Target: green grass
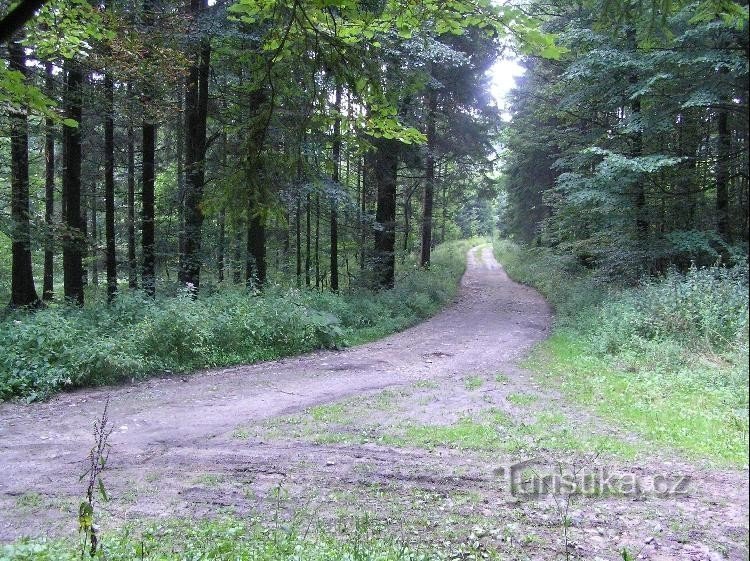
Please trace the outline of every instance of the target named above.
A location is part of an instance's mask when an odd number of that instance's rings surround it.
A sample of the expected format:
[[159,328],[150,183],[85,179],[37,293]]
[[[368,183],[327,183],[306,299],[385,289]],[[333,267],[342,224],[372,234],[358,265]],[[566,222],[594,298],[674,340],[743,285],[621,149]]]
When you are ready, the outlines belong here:
[[81,309],[54,304],[36,313],[14,312],[0,320],[0,400],[23,398],[27,400],[43,399],[62,389],[113,383],[169,372],[182,372],[203,368],[269,360],[322,348],[338,348],[370,341],[404,329],[432,315],[453,298],[465,268],[467,250],[482,240],[466,240],[443,244],[434,251],[431,269],[422,271],[411,260],[399,268],[397,285],[393,290],[376,292],[355,288],[338,294],[270,285],[260,296],[235,289],[203,294],[196,300],[186,294],[150,300],[138,292],[123,292],[112,305],[94,302]]
[[317,406],[309,409],[308,413],[314,421],[329,423],[342,423],[346,417],[347,411],[346,403],[337,403],[335,404]]
[[537,348],[526,364],[539,374],[539,378],[599,414],[602,418],[644,437],[656,449],[676,449],[687,457],[730,465],[748,465],[748,300],[747,267],[691,269],[685,273],[671,272],[660,279],[645,279],[639,287],[625,288],[603,282],[568,258],[551,254],[548,250],[524,249],[504,240],[495,241],[495,254],[513,278],[538,288],[554,306],[557,314],[553,335]]
[[206,473],[208,474],[203,474],[197,477],[193,480],[193,483],[199,485],[207,487],[217,487],[224,483],[225,479],[224,475],[218,474],[214,474]]
[[579,426],[574,427],[564,415],[541,415],[531,423],[516,423],[502,411],[490,409],[487,413],[476,418],[465,417],[450,425],[408,425],[393,428],[380,438],[381,442],[394,446],[432,449],[441,447],[448,448],[499,453],[537,453],[540,449],[570,452],[595,453],[629,459],[636,457],[637,447],[620,439],[603,435],[595,435]]
[[[490,407],[473,415],[465,415],[451,424],[425,424],[410,422],[395,422],[391,424],[373,424],[370,420],[372,412],[378,408],[378,398],[365,401],[356,399],[310,409],[306,413],[275,422],[270,428],[277,434],[309,440],[319,444],[363,444],[372,443],[397,447],[430,449],[443,448],[499,453],[537,452],[541,449],[605,454],[627,459],[633,459],[637,453],[637,446],[614,437],[594,434],[595,431],[576,425],[561,412],[544,411],[530,421],[518,421],[501,408]],[[524,398],[529,398],[524,394],[517,394]]]
[[[335,561],[424,561],[449,558],[448,554],[426,546],[408,546],[401,541],[374,529],[367,518],[360,518],[337,534],[326,529],[314,531],[299,521],[269,527],[232,518],[225,518],[198,522],[191,520],[166,520],[149,527],[128,526],[118,531],[103,534],[100,538],[102,546],[101,558],[111,561],[182,561],[186,560],[217,561]],[[80,541],[72,540],[21,540],[11,544],[0,546],[0,558],[4,561],[78,561],[82,558]]]
[[464,384],[465,388],[469,391],[473,391],[477,390],[482,387],[484,381],[481,377],[477,376],[471,376],[464,379]]
[[431,380],[423,379],[417,381],[413,383],[413,387],[417,389],[435,389],[439,388],[439,384]]
[[240,440],[247,440],[250,435],[248,428],[244,426],[237,426],[232,433],[232,438]]
[[643,436],[656,445],[676,448],[695,458],[706,458],[725,463],[742,464],[747,461],[747,418],[745,413],[734,408],[742,398],[725,389],[702,383],[694,384],[691,379],[701,367],[695,366],[687,372],[679,372],[669,378],[662,377],[646,367],[638,370],[622,370],[605,358],[592,354],[591,349],[572,332],[564,330],[557,333],[539,347],[529,362],[533,369],[546,377],[548,383],[560,388],[578,402],[589,407],[603,417]]
[[18,496],[16,500],[16,506],[19,510],[26,511],[31,511],[39,509],[46,505],[44,499],[39,493],[33,492],[27,492]]
[[515,405],[522,406],[530,405],[538,400],[538,397],[534,395],[521,393],[512,393],[507,395],[506,400]]

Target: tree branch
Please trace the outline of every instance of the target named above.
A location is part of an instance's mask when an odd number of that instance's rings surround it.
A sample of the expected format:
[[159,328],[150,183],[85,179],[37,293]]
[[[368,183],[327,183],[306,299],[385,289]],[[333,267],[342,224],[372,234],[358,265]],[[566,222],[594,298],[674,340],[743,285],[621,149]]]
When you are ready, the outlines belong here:
[[25,23],[33,17],[37,11],[45,4],[47,0],[22,0],[19,4],[0,20],[0,43],[4,43],[10,40],[14,33],[23,27]]

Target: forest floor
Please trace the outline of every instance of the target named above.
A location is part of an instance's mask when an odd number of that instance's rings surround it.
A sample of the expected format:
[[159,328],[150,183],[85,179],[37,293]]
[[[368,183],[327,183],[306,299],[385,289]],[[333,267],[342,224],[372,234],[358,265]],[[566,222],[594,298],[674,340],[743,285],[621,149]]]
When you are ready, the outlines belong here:
[[[384,340],[342,351],[327,351],[279,361],[145,381],[130,386],[77,391],[59,395],[44,404],[0,404],[0,540],[9,541],[22,536],[56,536],[74,533],[84,484],[79,482],[92,441],[92,425],[110,398],[109,417],[114,426],[109,461],[104,478],[111,500],[103,506],[107,528],[155,518],[205,517],[218,515],[276,517],[280,511],[314,518],[330,526],[367,513],[372,523],[413,543],[431,543],[450,550],[498,551],[510,559],[556,559],[568,552],[575,559],[622,559],[624,548],[635,558],[693,560],[748,559],[748,471],[687,460],[674,451],[660,449],[572,404],[519,365],[534,344],[547,336],[553,313],[538,292],[509,280],[487,245],[471,250],[469,262],[456,302],[430,320]],[[566,486],[585,484],[585,492],[572,495],[563,492]],[[563,475],[561,493],[551,492],[555,473]]]

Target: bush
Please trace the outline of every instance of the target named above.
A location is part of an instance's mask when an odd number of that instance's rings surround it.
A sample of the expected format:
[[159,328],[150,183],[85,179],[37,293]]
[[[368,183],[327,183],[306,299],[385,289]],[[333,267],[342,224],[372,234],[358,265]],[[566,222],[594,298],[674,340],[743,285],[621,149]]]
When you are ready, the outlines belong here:
[[42,399],[61,389],[118,382],[165,371],[185,371],[200,368],[266,360],[322,348],[337,348],[370,340],[407,327],[431,315],[452,298],[465,267],[465,253],[472,245],[471,240],[445,244],[436,249],[430,270],[421,270],[411,261],[400,267],[396,287],[390,291],[375,292],[359,289],[339,294],[272,286],[261,294],[252,295],[240,289],[205,294],[195,300],[186,294],[152,300],[137,292],[121,293],[112,304],[94,303],[83,309],[64,306],[52,306],[32,314],[16,312],[0,323],[0,400],[22,397],[28,400]]
[[626,291],[620,297],[604,306],[600,312],[599,321],[608,337],[608,347],[612,351],[627,347],[631,341],[644,340],[675,340],[692,349],[721,353],[730,348],[740,337],[747,335],[748,315],[748,272],[746,263],[732,268],[718,267],[691,268],[685,275],[671,270],[665,277],[658,279],[647,279],[640,287]]

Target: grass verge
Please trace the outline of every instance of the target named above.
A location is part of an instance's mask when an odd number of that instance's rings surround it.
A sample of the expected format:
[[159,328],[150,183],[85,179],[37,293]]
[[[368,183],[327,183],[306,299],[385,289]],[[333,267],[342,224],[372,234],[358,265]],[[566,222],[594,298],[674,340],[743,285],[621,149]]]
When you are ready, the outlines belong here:
[[[190,560],[213,561],[275,561],[284,560],[307,561],[353,560],[366,561],[424,561],[449,558],[437,550],[408,546],[398,540],[373,530],[368,519],[363,517],[341,532],[311,529],[299,522],[288,525],[267,526],[249,523],[233,518],[227,518],[204,521],[180,520],[167,520],[143,529],[128,527],[102,536],[99,558],[111,561],[130,561],[136,559],[144,561]],[[88,557],[88,552],[82,555],[82,545],[75,540],[21,540],[13,544],[0,546],[0,558],[4,561],[75,561]]]
[[465,240],[443,244],[435,249],[430,270],[424,270],[408,263],[400,268],[394,290],[377,292],[358,290],[338,294],[273,286],[254,296],[239,290],[227,290],[193,299],[188,295],[152,300],[138,293],[122,293],[112,305],[94,304],[81,309],[65,306],[53,306],[35,313],[16,312],[0,321],[0,400],[23,398],[30,401],[44,398],[61,389],[112,383],[164,373],[269,360],[322,348],[334,348],[363,343],[404,329],[432,315],[453,298],[466,265],[466,251],[481,240]]
[[689,457],[730,465],[748,465],[748,287],[747,264],[729,269],[718,267],[694,268],[683,274],[673,270],[660,279],[645,279],[637,288],[616,287],[596,278],[593,272],[579,267],[572,259],[554,255],[548,250],[523,248],[504,240],[495,240],[495,255],[514,279],[538,288],[556,308],[557,316],[554,334],[537,348],[527,364],[549,383],[560,387],[571,398],[594,409],[601,416],[639,434],[657,446],[675,448]]

